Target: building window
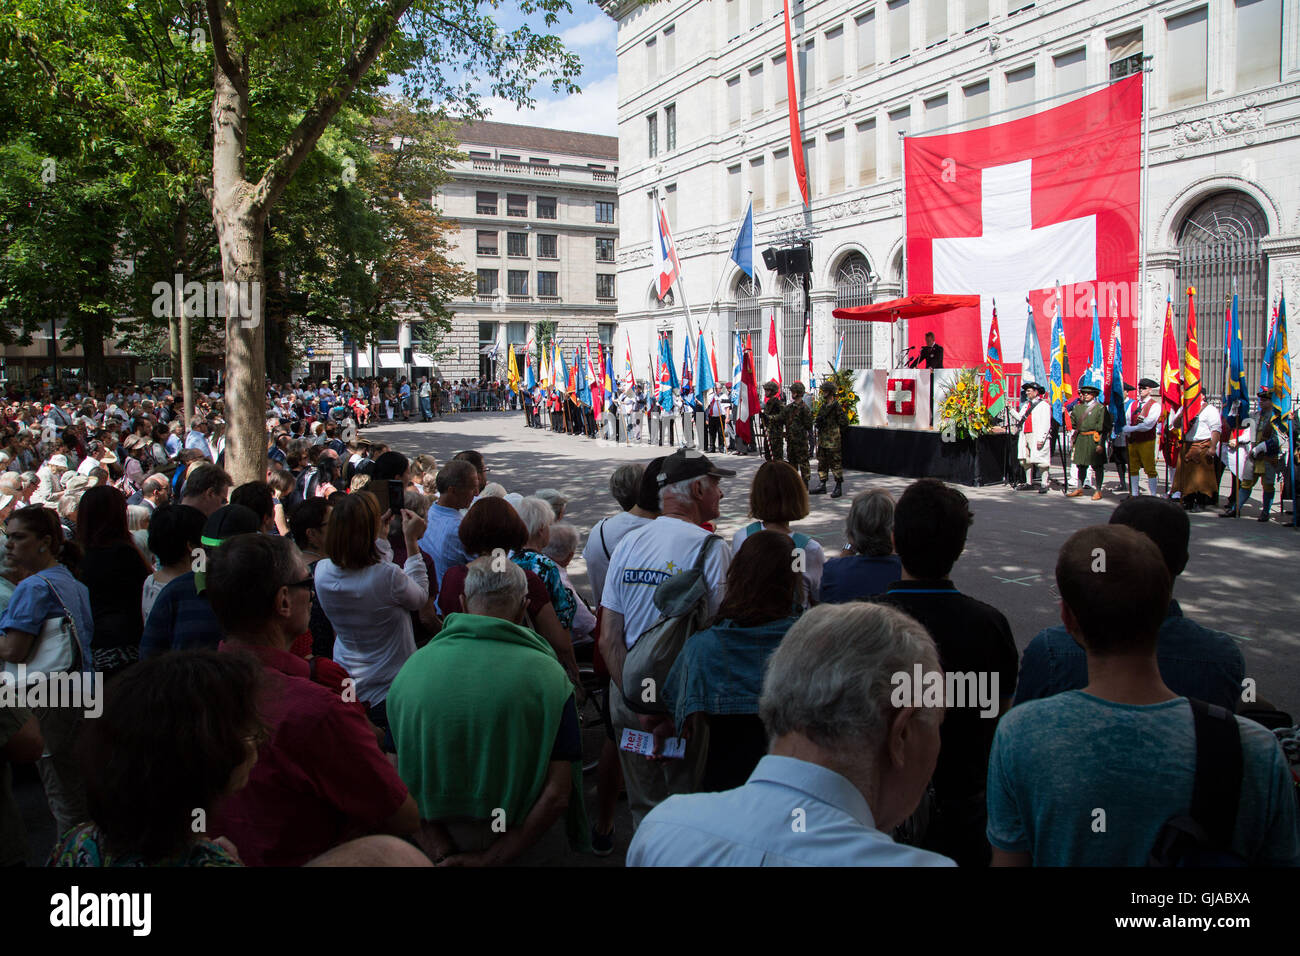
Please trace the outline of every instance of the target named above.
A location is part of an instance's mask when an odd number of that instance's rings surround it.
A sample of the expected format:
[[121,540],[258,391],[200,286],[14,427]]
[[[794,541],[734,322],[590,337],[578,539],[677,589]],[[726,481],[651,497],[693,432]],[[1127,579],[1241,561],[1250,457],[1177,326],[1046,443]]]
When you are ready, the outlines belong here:
[[825,35],[826,79],[827,83],[833,83],[841,79],[844,74],[844,29],[840,27],[829,31]]
[[806,98],[816,87],[816,49],[814,41],[809,40],[798,51],[799,92],[801,96]]
[[664,113],[665,119],[665,144],[666,150],[670,152],[676,149],[677,142],[676,137],[676,117],[675,104],[670,104],[665,107]]
[[1010,111],[1006,119],[1013,119],[1027,115],[1030,111],[1029,104],[1034,101],[1035,78],[1036,71],[1034,64],[1020,69],[1008,72],[1006,76],[1006,106]]
[[761,156],[750,160],[749,167],[749,186],[753,193],[754,209],[760,210],[765,208],[765,161]]
[[528,279],[529,273],[525,270],[508,270],[508,294],[515,296],[524,296],[528,295]]
[[788,80],[786,68],[786,56],[782,54],[772,58],[774,82],[774,99],[776,108],[785,109],[788,103]]
[[657,113],[649,115],[646,119],[647,127],[647,154],[649,158],[653,158],[657,156],[658,152],[658,118]]
[[728,114],[728,120],[731,127],[739,126],[742,121],[741,102],[741,85],[739,75],[726,79]]
[[726,0],[726,30],[728,39],[733,39],[739,36],[740,30],[740,0]]
[[903,149],[902,138],[899,134],[906,131],[909,127],[910,115],[910,108],[903,108],[889,113],[889,132],[890,174],[891,178],[901,177],[903,158]]
[[528,256],[528,233],[507,233],[507,256],[518,258]]
[[512,321],[507,324],[507,341],[509,345],[515,346],[517,360],[522,363],[528,360],[523,354],[527,340],[529,323],[524,321]]
[[657,47],[656,38],[652,37],[646,41],[645,46],[646,70],[647,81],[652,83],[659,78],[658,68]]
[[598,323],[598,340],[601,346],[607,349],[612,348],[613,342],[617,329],[617,323]]
[[774,152],[774,198],[775,206],[779,208],[788,204],[790,200],[790,162],[788,149],[782,149]]
[[671,73],[675,68],[675,27],[669,26],[663,32],[663,58],[664,60],[663,69],[665,73]]
[[764,105],[763,74],[763,67],[761,63],[749,70],[750,104],[750,116],[755,117],[763,111]]
[[677,224],[677,207],[676,203],[677,189],[676,184],[670,184],[665,187],[664,206],[665,212],[669,220],[670,226]]
[[1168,35],[1168,54],[1165,72],[1169,107],[1174,108],[1205,102],[1207,90],[1208,8],[1203,7],[1166,20]]
[[507,199],[507,216],[512,217],[527,217],[528,213],[528,199],[527,195],[513,194],[508,194]]
[[856,145],[858,165],[858,185],[863,186],[874,184],[877,179],[876,144],[877,128],[875,119],[856,124]]
[[557,244],[557,236],[553,234],[538,234],[537,256],[541,259],[558,259]]
[[478,191],[476,194],[476,213],[479,215],[497,215],[498,194],[492,192]]
[[496,293],[498,289],[499,277],[499,270],[493,269],[477,269],[476,292],[479,295],[492,295]]
[[826,138],[827,156],[827,192],[832,195],[843,191],[845,187],[845,133],[842,129],[828,133]]
[[557,201],[555,197],[546,197],[538,196],[536,202],[536,214],[537,218],[555,220],[557,217]]
[[820,171],[817,165],[818,152],[816,148],[816,138],[804,141],[803,148],[807,186],[807,191],[809,198],[822,194],[823,190],[817,188],[821,185],[820,176]]
[[1236,0],[1236,90],[1239,92],[1279,82],[1281,78],[1282,0]]
[[1109,74],[1111,81],[1139,72],[1142,68],[1142,30],[1138,29],[1119,36],[1108,39]]
[[486,231],[478,230],[476,245],[478,255],[498,255],[498,233],[495,231]]
[[610,299],[615,298],[615,275],[611,274],[596,274],[597,298],[604,299]]
[[948,35],[947,8],[947,0],[927,0],[925,9],[926,25],[926,44],[928,48],[946,40]]
[[558,279],[558,273],[554,271],[538,271],[537,276],[537,285],[538,295],[542,297],[557,297]]
[[987,26],[990,21],[989,12],[989,0],[965,0],[964,32],[969,33],[983,26]]
[[727,168],[726,177],[726,185],[728,201],[728,218],[734,220],[740,217],[741,194],[741,166],[737,164]]
[[925,118],[925,129],[932,131],[937,130],[947,125],[948,98],[946,94],[924,100]]
[[491,159],[491,155],[490,152],[470,150],[467,155],[472,159]]
[[611,201],[597,201],[595,205],[596,209],[596,223],[614,223],[614,219],[615,203]]
[[873,70],[876,64],[876,20],[875,11],[872,10],[856,18],[857,62],[857,72],[865,72]]
[[612,238],[598,237],[595,239],[596,249],[596,261],[601,262],[613,262],[615,258],[615,240]]
[[500,154],[500,158],[502,162],[513,163],[519,163],[522,157],[518,155]]
[[990,86],[987,80],[963,88],[965,125],[967,129],[981,128],[987,126],[990,109],[989,96]]
[[490,353],[497,342],[498,322],[479,322],[479,378],[494,379],[497,373],[496,362]]
[[1072,92],[1080,89],[1087,84],[1086,65],[1086,48],[1081,48],[1053,58],[1055,73],[1055,92],[1059,94]]
[[910,19],[909,0],[891,0],[888,4],[888,24],[890,41],[889,52],[890,62],[894,62],[906,57],[910,54],[911,43],[910,36]]

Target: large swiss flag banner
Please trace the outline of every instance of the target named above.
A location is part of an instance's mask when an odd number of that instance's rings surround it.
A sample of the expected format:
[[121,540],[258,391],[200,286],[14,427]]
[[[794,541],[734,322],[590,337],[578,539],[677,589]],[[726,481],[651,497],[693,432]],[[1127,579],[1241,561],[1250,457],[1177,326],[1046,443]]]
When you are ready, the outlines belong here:
[[[980,294],[980,305],[909,323],[909,345],[920,347],[927,331],[934,331],[950,368],[983,365],[994,299],[998,301],[1006,371],[1017,373],[1024,348],[1026,296],[1035,310],[1037,330],[1050,329],[1057,281],[1062,287],[1061,308],[1071,368],[1076,376],[1087,369],[1091,351],[1092,310],[1095,301],[1105,330],[1113,307],[1118,312],[1123,336],[1126,378],[1132,377],[1136,358],[1133,335],[1138,308],[1142,75],[1136,73],[1097,92],[1028,117],[967,132],[905,138],[907,293]],[[1051,341],[1039,335],[1046,361]]]

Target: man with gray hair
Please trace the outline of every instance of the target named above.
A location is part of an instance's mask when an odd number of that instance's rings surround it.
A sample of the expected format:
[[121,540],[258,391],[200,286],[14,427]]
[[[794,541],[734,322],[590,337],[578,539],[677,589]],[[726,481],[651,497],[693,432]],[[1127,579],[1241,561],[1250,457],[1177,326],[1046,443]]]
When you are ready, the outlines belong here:
[[419,806],[421,820],[420,845],[436,861],[451,865],[552,864],[562,862],[566,828],[576,849],[589,849],[582,797],[581,738],[572,684],[548,643],[523,624],[528,587],[524,571],[502,555],[486,555],[469,564],[464,585],[465,613],[448,613],[441,630],[401,667],[386,700],[397,749],[399,770]]
[[911,679],[916,672],[939,673],[938,649],[923,627],[902,612],[880,605],[856,603],[836,606],[821,605],[805,613],[788,632],[768,664],[759,711],[769,738],[769,750],[742,787],[726,792],[672,796],[646,816],[628,851],[628,866],[948,866],[954,862],[938,854],[894,842],[889,833],[916,809],[937,762],[943,706],[914,706],[912,695],[898,695],[899,675]]
[[[719,478],[734,476],[735,472],[713,466],[709,459],[695,450],[680,450],[664,458],[656,480],[659,489],[661,516],[624,536],[611,556],[603,594],[599,648],[611,675],[610,706],[616,740],[622,740],[623,729],[651,730],[669,718],[639,718],[622,697],[623,666],[629,648],[661,618],[653,599],[658,584],[691,566],[711,535],[701,525],[717,518],[723,494]],[[670,794],[692,792],[702,769],[708,739],[693,738],[688,744],[684,759],[659,760],[619,750],[634,825],[638,824],[648,811]],[[711,618],[721,604],[731,555],[730,547],[712,547],[702,568],[708,591],[708,613]]]
[[894,499],[887,490],[877,488],[861,492],[853,497],[845,528],[849,544],[844,555],[827,561],[823,569],[820,598],[821,602],[831,604],[866,599],[883,592],[902,577],[902,565],[893,547]]

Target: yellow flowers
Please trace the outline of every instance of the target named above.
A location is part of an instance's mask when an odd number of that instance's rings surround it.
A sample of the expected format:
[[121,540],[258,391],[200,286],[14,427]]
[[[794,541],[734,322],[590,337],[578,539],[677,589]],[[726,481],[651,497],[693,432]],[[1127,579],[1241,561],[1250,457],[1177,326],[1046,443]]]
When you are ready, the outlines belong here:
[[987,432],[992,424],[984,404],[976,370],[970,369],[960,373],[956,381],[946,386],[939,408],[942,427],[951,426],[959,438],[969,438]]

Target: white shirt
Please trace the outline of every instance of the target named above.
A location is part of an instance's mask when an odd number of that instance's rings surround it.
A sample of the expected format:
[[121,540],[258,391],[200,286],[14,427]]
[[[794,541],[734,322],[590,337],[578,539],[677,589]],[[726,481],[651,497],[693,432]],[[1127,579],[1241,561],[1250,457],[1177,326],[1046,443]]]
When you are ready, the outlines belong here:
[[[629,647],[662,616],[653,603],[654,592],[661,581],[691,567],[701,546],[710,533],[698,526],[676,517],[663,515],[643,527],[625,535],[614,550],[606,576],[602,605],[623,616],[625,644]],[[708,616],[713,617],[723,600],[726,574],[732,556],[730,550],[722,543],[713,545],[704,568],[708,591]]]
[[1222,432],[1222,420],[1218,409],[1207,401],[1203,406],[1188,436],[1188,441],[1195,442],[1210,439],[1213,432]]
[[[824,550],[816,539],[808,536],[803,558],[804,568],[802,572],[807,592],[815,602],[820,599],[820,585],[826,558]],[[752,534],[765,529],[760,522],[752,521],[736,531],[731,544],[733,554],[738,552],[746,539]],[[759,524],[758,529],[753,526]],[[793,528],[791,534],[795,533]]]
[[601,520],[590,531],[583,553],[594,598],[598,606],[602,599],[606,575],[612,555],[618,544],[626,534],[649,523],[655,519],[635,515],[630,512],[622,512]]
[[381,538],[376,542],[382,560],[363,569],[339,569],[328,557],[317,562],[314,578],[318,600],[335,629],[334,659],[355,679],[358,699],[372,706],[385,700],[392,681],[404,663],[416,651],[410,613],[423,607],[428,598],[429,580],[421,553],[417,548],[400,568],[393,563],[391,545]]

